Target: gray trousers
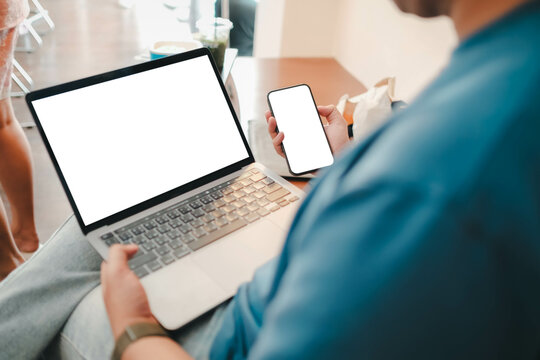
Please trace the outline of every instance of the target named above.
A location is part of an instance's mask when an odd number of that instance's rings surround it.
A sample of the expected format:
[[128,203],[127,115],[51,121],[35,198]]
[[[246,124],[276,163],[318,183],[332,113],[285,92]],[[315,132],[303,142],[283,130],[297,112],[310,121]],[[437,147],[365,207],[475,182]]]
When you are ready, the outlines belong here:
[[[102,298],[99,269],[102,259],[90,245],[81,232],[73,215],[57,231],[46,244],[25,263],[9,275],[0,285],[0,360],[48,358],[55,359],[108,359],[114,346],[114,342]],[[196,358],[201,359],[207,358],[212,341],[220,327],[225,306],[224,304],[175,332],[170,336],[182,345],[186,351]]]

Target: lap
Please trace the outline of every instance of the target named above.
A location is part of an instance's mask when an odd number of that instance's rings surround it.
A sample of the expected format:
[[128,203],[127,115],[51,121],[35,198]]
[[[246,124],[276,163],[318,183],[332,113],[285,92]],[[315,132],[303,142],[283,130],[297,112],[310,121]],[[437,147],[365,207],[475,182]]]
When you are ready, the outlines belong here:
[[[110,357],[114,347],[114,341],[105,308],[100,285],[93,290],[81,301],[68,320],[62,330],[51,344],[44,355],[45,359],[80,359],[91,360],[106,359]],[[176,331],[169,332],[170,337],[178,343],[195,359],[208,359],[211,345],[221,325],[224,311],[227,305],[226,303],[219,306]]]
[[2,320],[0,324],[0,344],[3,354],[11,358],[36,358],[56,335],[79,303],[89,292],[99,284],[99,270],[101,258],[90,245],[81,232],[75,218],[71,217],[64,224],[39,251],[34,254],[29,260],[9,275],[0,285],[0,307],[2,311]]

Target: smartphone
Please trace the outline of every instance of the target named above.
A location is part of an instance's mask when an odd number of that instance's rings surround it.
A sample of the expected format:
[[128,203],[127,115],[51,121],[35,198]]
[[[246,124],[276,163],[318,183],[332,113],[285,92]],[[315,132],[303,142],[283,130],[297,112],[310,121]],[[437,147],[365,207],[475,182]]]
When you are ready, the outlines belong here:
[[269,107],[277,123],[277,131],[283,132],[285,136],[282,145],[290,172],[294,175],[301,175],[332,165],[334,161],[333,155],[310,88],[305,84],[304,84],[271,91],[267,97]]

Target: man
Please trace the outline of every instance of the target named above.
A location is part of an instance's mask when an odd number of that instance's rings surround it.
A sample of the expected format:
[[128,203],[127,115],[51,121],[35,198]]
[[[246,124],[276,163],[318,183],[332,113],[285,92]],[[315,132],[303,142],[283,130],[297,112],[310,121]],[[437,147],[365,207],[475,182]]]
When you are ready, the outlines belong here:
[[[180,359],[209,354],[211,358],[298,359],[362,358],[391,359],[487,358],[538,359],[540,346],[540,126],[537,104],[540,100],[540,1],[508,0],[399,0],[400,9],[424,16],[451,15],[461,40],[448,67],[415,101],[357,147],[348,150],[314,185],[295,217],[281,256],[259,269],[252,281],[242,286],[231,302],[173,336],[181,345],[167,337],[145,337],[127,346],[122,359]],[[0,345],[2,358],[35,357],[47,345],[76,306],[59,337],[60,350],[86,358],[104,358],[112,351],[112,336],[118,338],[129,325],[154,322],[141,284],[127,266],[127,259],[137,251],[136,246],[112,247],[108,262],[100,268],[104,299],[113,335],[108,330],[98,291],[85,296],[97,283],[99,258],[82,239],[72,240],[79,233],[72,221],[43,250],[0,285]],[[331,107],[321,107],[319,111],[331,121],[328,132],[334,150],[344,146],[343,121]],[[268,116],[269,128],[277,146],[286,134],[275,134],[274,120]],[[36,281],[34,277],[48,269],[49,282]],[[66,256],[68,245],[78,257]],[[26,300],[32,292],[39,300]]]

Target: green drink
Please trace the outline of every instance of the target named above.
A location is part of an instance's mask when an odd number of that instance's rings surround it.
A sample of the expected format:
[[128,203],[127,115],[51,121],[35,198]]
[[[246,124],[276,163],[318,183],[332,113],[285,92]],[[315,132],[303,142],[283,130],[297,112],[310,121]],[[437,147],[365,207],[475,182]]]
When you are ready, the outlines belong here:
[[199,31],[199,40],[203,45],[209,49],[220,72],[222,72],[224,63],[225,51],[228,46],[230,31],[234,25],[227,19],[217,18],[200,19],[196,24]]

